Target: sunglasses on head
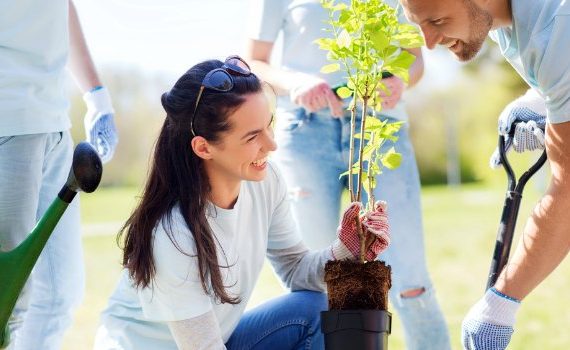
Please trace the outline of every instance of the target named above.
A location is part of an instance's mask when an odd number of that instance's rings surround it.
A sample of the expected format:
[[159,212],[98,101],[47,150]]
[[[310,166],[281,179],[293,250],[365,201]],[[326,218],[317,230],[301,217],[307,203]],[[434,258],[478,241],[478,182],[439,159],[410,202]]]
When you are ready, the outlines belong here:
[[197,136],[193,128],[197,109],[202,95],[205,88],[221,92],[227,92],[232,90],[234,86],[234,81],[232,76],[248,76],[252,74],[250,67],[241,57],[235,55],[227,58],[221,68],[214,69],[207,73],[202,82],[196,101],[190,124],[192,135]]

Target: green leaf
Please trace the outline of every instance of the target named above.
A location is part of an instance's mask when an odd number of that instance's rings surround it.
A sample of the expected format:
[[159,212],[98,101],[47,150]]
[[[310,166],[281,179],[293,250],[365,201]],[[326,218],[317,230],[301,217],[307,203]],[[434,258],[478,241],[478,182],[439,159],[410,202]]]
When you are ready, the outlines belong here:
[[375,32],[371,33],[370,37],[373,43],[374,47],[377,51],[381,51],[385,49],[389,44],[390,43],[390,39],[383,31],[379,30],[375,31]]
[[324,66],[321,68],[320,72],[326,74],[332,73],[338,71],[340,68],[340,64],[336,63],[332,63]]
[[344,9],[345,10],[341,10],[338,21],[339,25],[342,26],[348,21],[352,18],[352,14],[350,10]]
[[[371,136],[370,133],[366,133],[365,131],[364,138],[366,140],[370,140]],[[360,139],[361,137],[360,133],[356,133],[354,136],[355,139]]]
[[330,50],[333,48],[332,44],[334,43],[334,39],[328,38],[319,38],[314,41],[318,46],[319,44],[319,48],[325,50]]
[[348,87],[342,86],[344,87],[339,88],[336,92],[339,97],[343,99],[347,98],[351,96],[353,92]]
[[385,122],[384,122],[377,118],[372,116],[367,116],[366,119],[366,123],[365,130],[372,130],[375,128],[384,126]]
[[[360,166],[359,168],[358,163],[356,163],[352,168],[350,172],[350,173],[354,175],[354,174],[358,174],[360,171]],[[339,175],[339,179],[349,174],[349,171],[347,170]]]
[[334,5],[334,0],[321,0],[321,6],[326,9],[332,9],[332,8]]
[[350,35],[346,29],[344,29],[340,34],[338,38],[337,39],[337,43],[340,48],[349,48],[351,44],[352,40],[351,36]]
[[339,4],[335,5],[332,8],[333,11],[338,11],[347,9],[349,7],[346,4],[342,3]]
[[391,67],[398,68],[409,69],[415,60],[417,58],[408,51],[402,50],[398,56],[388,59],[384,68],[386,70],[394,74]]
[[381,161],[383,165],[387,168],[392,170],[400,166],[402,159],[402,155],[399,153],[395,152],[394,148],[393,147],[382,157]]
[[377,148],[377,146],[373,144],[369,143],[364,147],[362,157],[363,161],[368,161],[370,160],[373,153]]

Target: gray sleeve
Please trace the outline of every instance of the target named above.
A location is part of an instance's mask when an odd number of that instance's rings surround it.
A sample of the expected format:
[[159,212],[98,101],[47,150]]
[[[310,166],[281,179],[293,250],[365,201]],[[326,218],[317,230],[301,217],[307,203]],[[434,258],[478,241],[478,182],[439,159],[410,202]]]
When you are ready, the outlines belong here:
[[180,321],[174,321],[168,322],[168,326],[179,350],[227,350],[223,342],[219,325],[214,313],[211,309],[210,311],[197,317]]
[[333,259],[330,248],[326,248],[318,251],[312,251],[307,248],[303,242],[301,242],[291,247],[283,249],[268,249],[267,256],[271,263],[275,271],[285,285],[293,291],[298,290],[309,290],[325,292],[327,287],[324,281],[324,267],[326,262]]
[[247,33],[250,39],[258,40],[268,42],[275,42],[282,28],[284,19],[284,6],[283,1],[277,0],[249,0],[249,7],[250,5]]

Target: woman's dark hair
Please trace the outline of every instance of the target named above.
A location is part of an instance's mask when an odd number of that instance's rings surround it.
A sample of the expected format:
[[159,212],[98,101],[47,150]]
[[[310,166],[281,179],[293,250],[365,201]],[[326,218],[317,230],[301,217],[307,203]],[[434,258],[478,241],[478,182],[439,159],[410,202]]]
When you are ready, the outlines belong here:
[[[228,295],[222,280],[220,269],[229,265],[219,265],[216,247],[219,243],[207,221],[206,212],[211,188],[201,160],[193,151],[191,147],[192,133],[190,129],[190,123],[201,84],[207,73],[214,69],[222,67],[223,63],[215,59],[197,64],[180,77],[170,91],[163,94],[161,100],[167,115],[155,145],[150,172],[140,202],[122,228],[117,239],[124,237],[123,266],[128,269],[129,275],[137,287],[146,287],[150,285],[156,271],[152,246],[154,228],[166,219],[169,230],[165,228],[169,238],[179,251],[189,256],[197,256],[201,281],[204,291],[224,303],[236,304],[240,302],[239,298]],[[214,143],[219,141],[221,133],[231,129],[228,118],[245,100],[245,95],[262,91],[261,81],[252,73],[248,76],[232,76],[235,84],[230,92],[220,92],[205,88],[201,97],[194,121],[194,129],[197,134]],[[195,241],[196,255],[190,255],[186,252],[182,252],[173,235],[172,228],[172,209],[179,204],[180,211]]]

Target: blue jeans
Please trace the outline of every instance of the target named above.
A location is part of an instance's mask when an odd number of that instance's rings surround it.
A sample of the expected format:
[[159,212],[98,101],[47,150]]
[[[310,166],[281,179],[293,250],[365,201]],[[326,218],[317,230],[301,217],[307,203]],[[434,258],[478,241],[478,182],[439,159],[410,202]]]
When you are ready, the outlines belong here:
[[[71,324],[73,310],[80,304],[84,288],[84,275],[80,231],[79,198],[76,198],[69,206],[53,232],[38,260],[34,269],[16,305],[9,323],[12,339],[10,349],[18,350],[27,349],[60,349],[64,332]],[[37,221],[44,213],[66,181],[72,160],[73,144],[69,131],[41,134],[0,137],[0,249],[7,251],[15,247],[31,232]]]
[[[390,299],[403,324],[407,349],[440,350],[450,349],[448,330],[442,313],[438,304],[427,268],[424,250],[419,177],[413,149],[407,131],[406,125],[398,133],[399,139],[394,146],[387,141],[384,151],[393,146],[404,156],[401,166],[395,170],[385,170],[378,179],[374,195],[377,200],[382,199],[387,201],[392,245],[379,258],[392,266],[392,284]],[[292,197],[292,210],[305,242],[313,249],[321,249],[330,245],[336,237],[342,193],[347,184],[346,176],[339,180],[339,175],[348,169],[349,156],[350,116],[339,119],[332,118],[327,110],[309,115],[302,108],[278,114],[275,132],[278,148],[274,156],[285,178]],[[417,289],[425,291],[416,297],[402,297],[402,292]]]
[[324,338],[320,328],[320,312],[327,309],[327,299],[325,294],[311,291],[295,291],[271,300],[245,313],[226,344],[227,350],[263,350],[267,349],[276,350],[315,350],[324,349]]

